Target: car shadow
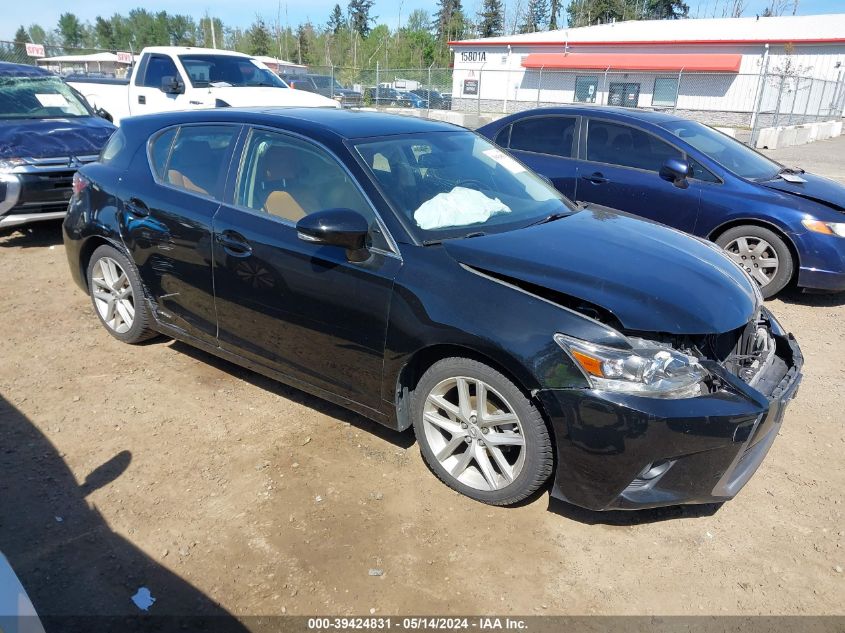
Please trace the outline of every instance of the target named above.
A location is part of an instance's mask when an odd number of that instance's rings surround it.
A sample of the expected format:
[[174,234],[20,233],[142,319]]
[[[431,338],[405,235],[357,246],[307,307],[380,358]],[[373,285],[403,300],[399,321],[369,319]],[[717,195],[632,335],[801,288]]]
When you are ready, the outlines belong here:
[[400,448],[407,449],[415,443],[415,437],[410,430],[401,432],[396,431],[345,408],[296,388],[275,380],[192,346],[174,339],[170,344],[171,348],[190,357],[247,382],[259,388],[328,416],[350,424]]
[[[0,395],[0,551],[5,555],[29,596],[48,633],[71,631],[202,630],[247,632],[242,623],[198,589],[148,556],[132,542],[112,531],[102,515],[85,497],[94,491],[109,486],[131,468],[132,453],[122,450],[88,474],[81,486],[57,449],[28,418]],[[142,611],[131,599],[145,586],[156,600],[147,612]]]
[[805,292],[792,288],[781,293],[776,297],[785,303],[794,305],[828,307],[837,307],[845,305],[845,292],[831,293],[823,293]]
[[61,245],[63,241],[61,219],[52,221],[45,221],[19,227],[0,229],[0,248],[42,248]]

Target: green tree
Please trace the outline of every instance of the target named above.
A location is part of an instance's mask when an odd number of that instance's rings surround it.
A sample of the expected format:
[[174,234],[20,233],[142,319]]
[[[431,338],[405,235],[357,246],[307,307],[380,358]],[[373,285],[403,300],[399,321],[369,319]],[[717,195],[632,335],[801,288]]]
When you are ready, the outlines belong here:
[[641,16],[632,13],[625,0],[571,0],[566,9],[569,27],[578,27],[593,24],[610,22],[614,20],[637,19]]
[[558,29],[558,25],[557,21],[560,15],[561,11],[561,0],[551,0],[550,5],[549,30],[553,30]]
[[14,36],[14,49],[17,57],[16,61],[24,63],[29,61],[26,50],[26,43],[30,43],[32,41],[29,34],[22,24],[17,30]]
[[84,38],[84,32],[83,27],[76,15],[68,12],[60,15],[58,22],[57,34],[59,35],[63,46],[68,47],[80,47]]
[[466,29],[466,19],[463,10],[461,0],[438,0],[439,6],[435,21],[434,27],[438,40],[442,43],[444,43],[462,38]]
[[368,36],[371,30],[370,24],[375,21],[375,17],[371,16],[370,12],[374,3],[373,0],[350,0],[348,6],[348,12],[351,25],[351,29],[359,34],[364,38]]
[[335,35],[339,34],[345,27],[345,21],[342,10],[339,4],[335,4],[327,24],[327,31],[332,34]]
[[520,28],[520,33],[529,33],[543,30],[548,23],[549,17],[549,7],[548,0],[528,0],[523,22]]
[[483,0],[482,10],[479,14],[478,33],[480,37],[492,37],[502,35],[504,26],[503,7],[502,0]]
[[272,49],[272,37],[264,21],[260,16],[256,16],[255,20],[245,34],[247,42],[248,53],[254,55],[269,55]]
[[119,48],[118,44],[116,40],[114,28],[111,20],[102,18],[101,16],[97,16],[95,20],[94,31],[97,46],[101,48],[110,49],[114,50]]
[[170,41],[171,45],[178,46],[192,46],[196,45],[196,32],[197,28],[193,18],[187,15],[173,15],[168,17],[168,28]]
[[415,9],[409,16],[404,28],[408,33],[421,32],[429,32],[431,22],[431,18],[428,12],[423,9]]
[[33,43],[42,44],[48,44],[48,35],[44,28],[38,24],[31,24],[29,28],[29,34]]
[[[212,18],[207,14],[198,21],[197,32],[195,38],[197,45],[208,48],[224,46],[227,37],[222,21],[218,18]],[[242,41],[244,37],[243,30],[235,28],[232,32],[236,31],[239,34],[238,41]],[[241,50],[236,47],[225,46],[234,50]]]
[[687,18],[689,13],[689,6],[681,0],[649,0],[646,11],[646,15],[647,19],[678,19]]

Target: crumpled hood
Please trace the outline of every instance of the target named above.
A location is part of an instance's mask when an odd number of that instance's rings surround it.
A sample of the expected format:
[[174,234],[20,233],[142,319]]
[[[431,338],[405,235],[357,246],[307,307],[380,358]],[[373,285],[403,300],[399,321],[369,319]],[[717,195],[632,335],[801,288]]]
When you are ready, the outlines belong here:
[[803,183],[789,182],[780,178],[760,183],[765,187],[802,197],[835,209],[845,213],[845,186],[832,180],[808,173],[804,173],[799,176],[807,181]]
[[274,106],[307,107],[338,107],[337,102],[321,95],[304,91],[291,89],[267,87],[210,87],[211,99],[221,99],[233,107]]
[[480,237],[444,241],[443,245],[448,254],[459,262],[479,270],[547,288],[600,306],[614,314],[626,329],[674,334],[706,334],[727,332],[748,323],[757,309],[757,295],[750,279],[725,255],[701,241],[666,227],[603,208],[592,206],[565,218],[520,230]]
[[0,122],[0,159],[13,158],[43,158],[75,156],[97,155],[116,128],[113,124],[99,117],[75,117],[63,119],[33,119],[18,121],[6,120]]

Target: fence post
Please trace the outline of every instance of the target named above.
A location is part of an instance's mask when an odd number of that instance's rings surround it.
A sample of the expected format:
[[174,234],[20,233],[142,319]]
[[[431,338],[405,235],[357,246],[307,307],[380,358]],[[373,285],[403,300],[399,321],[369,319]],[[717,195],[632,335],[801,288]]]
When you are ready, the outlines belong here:
[[538,79],[537,98],[536,103],[537,107],[539,107],[541,95],[541,90],[543,75],[544,66],[541,66]]
[[432,89],[431,74],[431,70],[434,62],[428,67],[428,82],[426,96],[427,94],[427,109],[430,110],[431,108],[431,95]]
[[792,125],[792,121],[798,92],[798,88],[800,84],[800,77],[796,76],[795,81],[794,89],[793,100],[787,121],[787,125]]
[[610,66],[605,69],[603,81],[604,95],[605,93],[604,99],[605,103],[601,103],[601,99],[599,105],[607,105],[609,102],[609,93],[608,78],[608,74]]
[[334,96],[334,89],[335,73],[334,66],[333,64],[330,66],[331,70],[330,74],[331,78],[331,89],[330,87],[331,92],[330,93],[332,99]]
[[481,113],[481,101],[482,81],[483,69],[485,64],[482,64],[481,68],[479,69],[477,89],[477,114],[480,115]]
[[376,70],[375,74],[376,82],[375,96],[376,96],[375,102],[375,106],[378,107],[380,106],[380,90],[379,67],[379,60],[377,60],[376,65]]
[[673,110],[673,114],[676,110],[680,91],[680,87],[682,79],[682,74],[684,69],[683,67],[679,70],[678,77],[678,82],[676,88],[676,93],[674,101]]
[[810,102],[812,96],[815,80],[812,78],[810,78],[809,88],[806,100],[804,111],[802,118],[802,124],[806,124]]
[[769,59],[769,43],[764,45],[764,59],[761,65],[760,76],[757,87],[757,92],[755,96],[751,120],[751,124],[752,128],[751,133],[750,146],[754,147],[756,143],[756,138],[759,127],[758,121],[762,104],[768,75]]

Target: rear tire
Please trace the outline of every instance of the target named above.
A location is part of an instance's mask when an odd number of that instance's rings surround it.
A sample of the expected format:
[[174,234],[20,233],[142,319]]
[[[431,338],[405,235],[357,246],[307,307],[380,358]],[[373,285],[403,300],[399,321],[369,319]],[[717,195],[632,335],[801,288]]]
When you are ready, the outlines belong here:
[[146,303],[142,284],[134,265],[121,251],[110,245],[102,245],[93,252],[87,268],[87,279],[89,291],[95,312],[107,331],[118,340],[130,344],[137,344],[157,336],[157,332],[150,327],[152,319]]
[[764,298],[772,298],[786,286],[792,278],[795,266],[793,255],[785,241],[773,231],[756,225],[743,225],[729,229],[717,237],[715,241],[734,261],[745,269],[759,285]]
[[412,396],[412,414],[415,432],[423,459],[438,478],[451,488],[469,497],[487,504],[503,506],[515,504],[529,496],[545,483],[553,470],[553,451],[549,431],[539,410],[514,383],[497,371],[482,363],[464,358],[446,358],[432,365],[421,378]]

